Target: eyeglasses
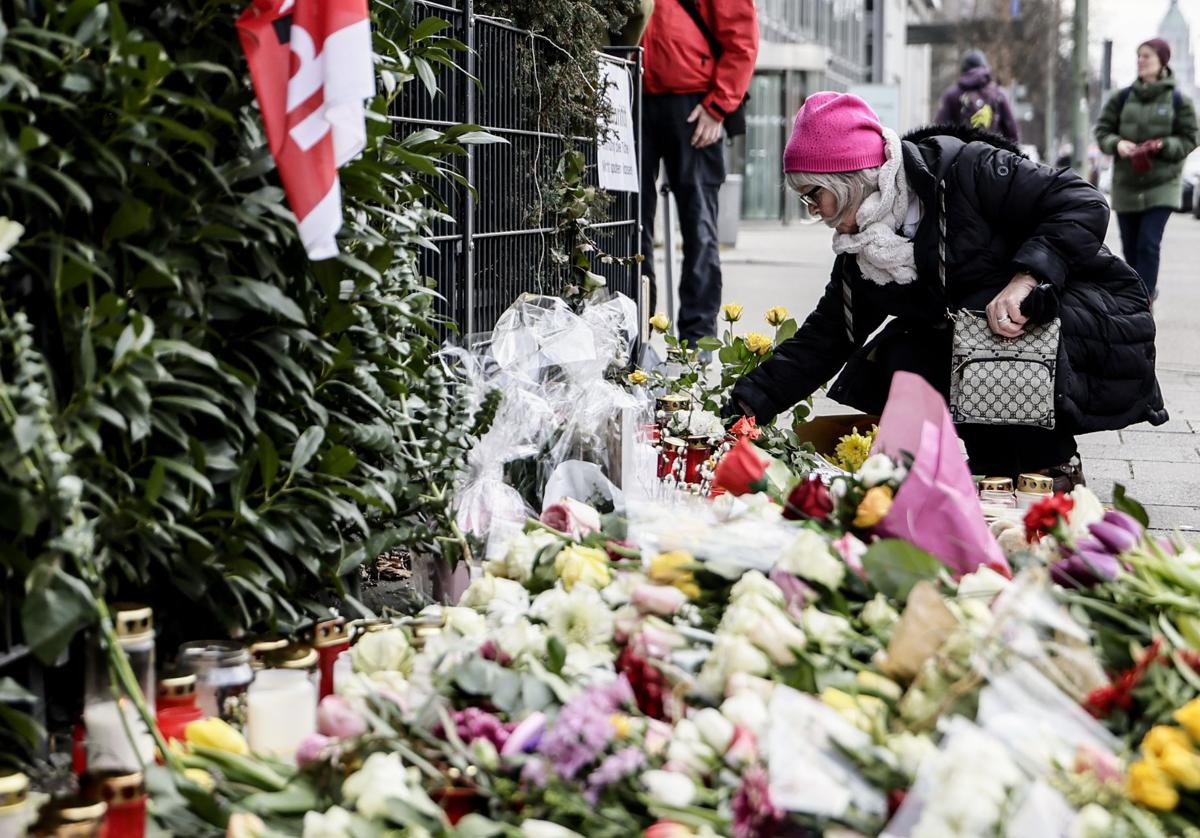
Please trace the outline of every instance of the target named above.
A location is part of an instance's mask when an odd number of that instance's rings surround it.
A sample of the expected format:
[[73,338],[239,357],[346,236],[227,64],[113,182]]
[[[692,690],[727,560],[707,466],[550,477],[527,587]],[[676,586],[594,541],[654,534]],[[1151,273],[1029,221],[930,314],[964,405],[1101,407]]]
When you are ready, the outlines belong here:
[[816,186],[811,189],[799,195],[799,199],[803,205],[807,208],[810,213],[815,215],[818,211],[816,197],[817,193],[821,190],[821,186]]

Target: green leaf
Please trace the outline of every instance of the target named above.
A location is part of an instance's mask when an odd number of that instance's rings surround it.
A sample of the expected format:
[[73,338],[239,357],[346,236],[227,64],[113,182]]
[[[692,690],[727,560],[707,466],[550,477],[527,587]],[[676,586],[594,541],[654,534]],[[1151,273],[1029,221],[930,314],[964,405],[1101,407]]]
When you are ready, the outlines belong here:
[[32,703],[37,700],[35,695],[24,688],[11,677],[4,677],[0,679],[0,703],[4,704],[25,703]]
[[507,144],[508,140],[503,137],[484,131],[469,131],[456,137],[455,140],[460,143],[466,145],[501,144]]
[[156,462],[152,468],[145,485],[144,494],[146,501],[151,504],[155,504],[160,497],[165,484],[166,470],[162,463]]
[[915,584],[922,580],[936,578],[944,566],[932,555],[909,543],[896,539],[884,539],[873,544],[864,555],[862,561],[867,577],[874,586],[887,597],[900,602],[904,601]]
[[139,352],[148,345],[153,337],[155,329],[153,321],[135,313],[130,323],[125,327],[117,341],[114,351],[114,367],[118,366],[127,355],[132,352]]
[[22,627],[26,642],[35,656],[46,665],[53,663],[65,652],[77,632],[94,621],[96,614],[96,604],[91,591],[82,580],[65,572],[56,561],[39,564],[29,578],[27,595],[22,605],[21,615]]
[[780,325],[777,332],[776,341],[777,345],[780,344],[794,336],[798,330],[798,325],[796,319],[789,319]]
[[702,337],[697,342],[697,346],[700,350],[707,351],[718,351],[723,347],[723,343],[718,339],[714,337]]
[[320,426],[311,426],[304,431],[297,440],[292,453],[290,464],[290,475],[293,476],[307,465],[319,448],[324,439],[325,433]]
[[476,813],[470,813],[459,820],[455,826],[455,838],[492,838],[506,834],[506,830],[503,825]]
[[547,642],[547,657],[546,666],[547,670],[554,674],[561,674],[566,661],[567,653],[564,644],[556,636],[550,636]]
[[256,439],[258,446],[260,475],[265,491],[270,492],[278,474],[280,462],[277,450],[272,439],[264,433],[259,433]]
[[155,463],[160,464],[168,471],[180,477],[199,488],[211,497],[215,494],[213,487],[210,481],[194,467],[190,464],[166,457],[155,457]]
[[1149,516],[1144,507],[1141,503],[1127,495],[1123,484],[1117,483],[1113,489],[1113,504],[1114,508],[1129,515],[1139,522],[1142,526],[1148,528],[1150,524]]
[[116,240],[125,238],[146,229],[150,224],[152,209],[148,204],[132,195],[128,195],[124,199],[113,216],[105,233],[105,239],[110,240]]

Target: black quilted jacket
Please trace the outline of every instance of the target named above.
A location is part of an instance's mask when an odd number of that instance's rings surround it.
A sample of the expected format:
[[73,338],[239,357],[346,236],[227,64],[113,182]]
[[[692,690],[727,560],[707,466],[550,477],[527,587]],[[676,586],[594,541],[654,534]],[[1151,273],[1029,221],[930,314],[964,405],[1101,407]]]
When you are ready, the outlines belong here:
[[[1031,162],[999,136],[958,127],[936,126],[906,135],[903,144],[905,171],[924,211],[914,241],[919,278],[908,286],[878,285],[863,277],[852,254],[837,257],[824,296],[794,337],[782,344],[773,357],[734,386],[733,403],[747,406],[764,422],[810,395],[846,365],[828,394],[836,400],[873,414],[881,411],[893,373],[900,369],[919,373],[946,395],[949,388],[950,331],[946,320],[947,309],[982,310],[1017,272],[1028,272],[1042,283],[1025,303],[1024,313],[1038,323],[1061,315],[1063,336],[1059,362],[1057,402],[1059,427],[1074,433],[1116,429],[1144,421],[1158,426],[1168,419],[1155,375],[1155,326],[1139,275],[1103,244],[1110,212],[1102,193],[1074,174]],[[943,184],[947,225],[947,294],[940,287],[937,262],[939,184]],[[889,315],[896,317],[874,339],[868,340]]]

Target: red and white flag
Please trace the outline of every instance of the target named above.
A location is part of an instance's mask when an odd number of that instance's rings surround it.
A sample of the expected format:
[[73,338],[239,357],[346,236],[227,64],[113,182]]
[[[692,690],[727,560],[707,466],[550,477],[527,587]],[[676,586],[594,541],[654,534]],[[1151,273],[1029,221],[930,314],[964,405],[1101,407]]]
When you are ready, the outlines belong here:
[[341,197],[337,169],[363,151],[366,139],[364,100],[375,96],[371,35],[366,0],[255,0],[238,19],[239,36],[246,55],[269,142],[291,208],[296,217],[301,239],[311,260],[333,258],[338,252],[335,236],[342,224]]

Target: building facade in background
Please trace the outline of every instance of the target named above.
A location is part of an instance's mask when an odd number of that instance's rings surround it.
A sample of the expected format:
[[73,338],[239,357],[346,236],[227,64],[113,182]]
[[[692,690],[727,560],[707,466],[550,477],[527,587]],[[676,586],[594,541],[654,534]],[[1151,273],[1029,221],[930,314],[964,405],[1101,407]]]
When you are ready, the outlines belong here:
[[1190,27],[1180,8],[1177,0],[1171,0],[1170,6],[1159,27],[1159,36],[1169,43],[1172,53],[1170,65],[1177,78],[1177,88],[1182,94],[1195,100],[1197,93],[1195,67],[1195,56],[1192,50]]

